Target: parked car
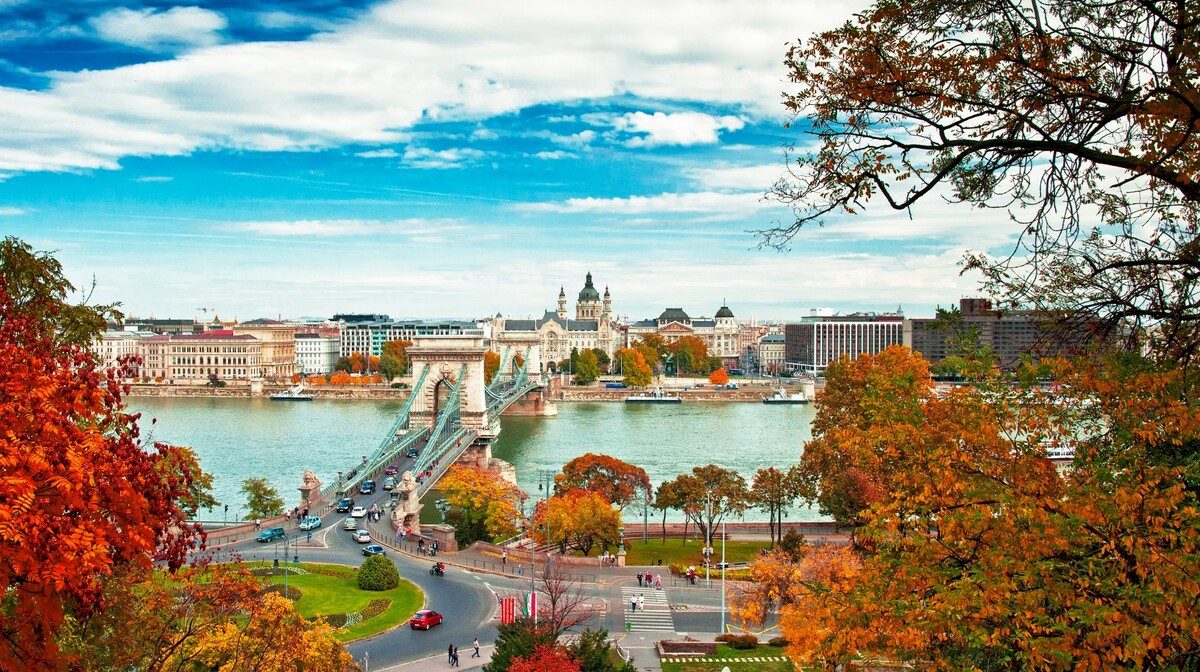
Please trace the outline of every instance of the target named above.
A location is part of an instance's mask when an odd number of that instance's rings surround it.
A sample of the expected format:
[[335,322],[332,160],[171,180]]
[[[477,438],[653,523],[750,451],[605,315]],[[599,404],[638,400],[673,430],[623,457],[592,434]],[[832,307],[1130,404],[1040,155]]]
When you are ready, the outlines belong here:
[[357,521],[354,517],[349,517],[344,520],[343,525],[344,530],[357,530]]
[[354,506],[354,499],[346,497],[340,500],[337,505],[336,512],[342,513],[343,512],[349,512]]
[[359,543],[369,543],[371,540],[370,534],[367,530],[363,529],[356,529],[352,534],[353,540]]
[[313,530],[318,528],[321,526],[322,522],[321,518],[316,516],[310,516],[304,518],[299,525],[299,530]]
[[410,619],[410,625],[412,629],[428,629],[434,625],[440,624],[444,617],[439,613],[432,610],[424,609],[416,612]]
[[396,479],[390,476],[385,479],[383,486],[383,489],[386,491],[394,489],[396,484]]
[[362,518],[366,516],[366,508],[362,506],[355,506],[350,514],[352,518]]
[[367,480],[363,482],[360,487],[360,494],[368,495],[374,493],[376,485],[374,481]]
[[285,531],[283,527],[271,527],[261,531],[256,540],[259,542],[267,542],[285,537]]
[[381,555],[386,555],[384,547],[379,544],[371,544],[362,548],[362,552],[364,556]]
[[394,475],[398,473],[398,468],[395,464],[386,466],[384,471],[385,475]]

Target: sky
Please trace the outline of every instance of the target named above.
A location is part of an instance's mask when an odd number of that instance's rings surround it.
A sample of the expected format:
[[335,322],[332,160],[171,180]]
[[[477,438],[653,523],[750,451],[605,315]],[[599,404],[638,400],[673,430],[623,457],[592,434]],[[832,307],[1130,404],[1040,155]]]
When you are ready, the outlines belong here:
[[414,318],[526,317],[554,309],[560,286],[573,304],[587,272],[613,296],[614,312],[637,321],[678,306],[697,318],[727,305],[740,320],[794,320],[826,306],[840,312],[897,310],[917,318],[978,293],[978,276],[959,275],[964,251],[1006,252],[1016,235],[1002,213],[994,216],[932,199],[907,213],[880,206],[800,232],[787,251],[761,248],[752,231],[791,221],[791,211],[764,195],[787,170],[784,148],[812,146],[801,119],[791,126],[781,98],[790,86],[783,63],[788,44],[848,20],[863,3],[839,0],[687,0],[580,2],[574,0],[220,1],[191,4],[93,0],[0,0],[0,232],[56,254],[72,282],[98,302],[119,301],[129,315],[184,318],[327,317],[337,312],[367,312]]

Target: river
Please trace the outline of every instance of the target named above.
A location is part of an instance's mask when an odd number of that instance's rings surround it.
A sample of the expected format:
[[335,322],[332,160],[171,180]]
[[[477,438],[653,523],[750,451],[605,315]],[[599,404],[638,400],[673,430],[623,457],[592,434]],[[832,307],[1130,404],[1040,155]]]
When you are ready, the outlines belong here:
[[[697,466],[710,463],[738,471],[750,482],[756,469],[773,466],[784,470],[799,461],[803,443],[809,438],[813,406],[771,406],[755,403],[724,403],[699,402],[674,405],[631,405],[616,403],[560,403],[557,418],[503,417],[501,434],[493,446],[493,455],[515,465],[519,484],[527,493],[536,494],[537,469],[559,470],[569,460],[587,452],[604,453],[644,468],[655,485]],[[303,472],[310,468],[325,484],[375,451],[403,404],[399,401],[316,400],[304,403],[279,403],[264,399],[131,397],[130,408],[142,412],[142,434],[156,440],[192,447],[200,457],[202,467],[214,476],[214,496],[229,507],[229,519],[241,514],[245,497],[238,491],[243,478],[266,477],[289,503],[296,502]],[[789,513],[788,520],[820,520],[818,512],[801,507]],[[763,514],[748,513],[746,520],[765,519]],[[225,513],[219,508],[211,517],[221,519]]]

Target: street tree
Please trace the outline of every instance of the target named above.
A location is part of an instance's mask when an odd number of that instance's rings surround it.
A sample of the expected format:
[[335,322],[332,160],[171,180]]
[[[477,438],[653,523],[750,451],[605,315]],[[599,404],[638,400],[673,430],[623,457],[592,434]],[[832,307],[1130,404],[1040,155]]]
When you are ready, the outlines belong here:
[[605,549],[617,543],[621,523],[619,511],[600,493],[580,488],[575,488],[549,498],[543,506],[539,506],[535,516],[535,539],[542,543],[551,543],[559,547],[560,552],[573,547],[588,556],[593,548],[598,546]]
[[454,465],[439,482],[439,487],[460,524],[456,526],[456,538],[463,547],[482,538],[491,539],[510,536],[517,532],[516,522],[519,517],[521,503],[526,497],[516,486],[505,480],[495,470],[470,466]]
[[673,355],[677,373],[708,373],[709,356],[707,343],[702,339],[696,336],[683,336],[670,345],[669,351]]
[[381,349],[380,364],[382,365],[382,357],[389,355],[393,357],[400,363],[401,367],[400,372],[397,376],[401,375],[407,371],[408,365],[407,349],[414,344],[412,341],[400,339],[393,339],[383,343]]
[[718,368],[709,375],[709,382],[714,385],[722,386],[729,382],[729,374],[722,368]]
[[379,363],[379,373],[389,384],[395,379],[402,376],[405,373],[406,367],[404,362],[393,355],[389,353],[381,356]]
[[575,360],[574,370],[574,384],[579,385],[587,385],[597,380],[600,372],[597,357],[593,350],[589,349],[581,352]]
[[595,354],[600,371],[604,373],[609,373],[612,359],[606,351],[600,348],[592,348],[591,351]]
[[1200,42],[1200,7],[1196,3],[1120,2],[1116,3],[1015,1],[980,5],[949,0],[879,1],[842,25],[791,46],[785,64],[795,90],[784,99],[798,126],[814,136],[803,143],[816,149],[795,153],[791,175],[779,181],[771,193],[796,211],[793,223],[759,232],[765,245],[786,246],[803,226],[864,211],[873,201],[917,214],[921,202],[947,200],[973,207],[1006,210],[1020,234],[1014,254],[992,258],[980,253],[967,256],[967,266],[983,271],[990,291],[1012,306],[1036,308],[1069,320],[1068,328],[1094,330],[1132,343],[1148,341],[1158,361],[1189,361],[1198,352],[1200,305],[1196,298],[1200,259],[1194,252],[1200,227],[1200,111],[1196,90],[1200,67],[1194,46]]
[[801,494],[801,477],[798,467],[793,466],[785,472],[772,467],[759,469],[755,473],[750,491],[749,504],[769,514],[770,543],[772,548],[781,535],[783,516]]
[[70,303],[74,290],[55,259],[12,237],[0,245],[0,415],[0,579],[0,669],[40,670],[65,669],[74,663],[57,643],[66,617],[81,618],[105,609],[102,591],[105,578],[131,567],[150,567],[150,553],[160,548],[172,570],[181,566],[190,545],[203,539],[178,503],[182,498],[203,492],[203,476],[189,450],[161,444],[147,445],[139,439],[137,416],[124,411],[125,378],[132,376],[128,361],[116,369],[101,372],[88,344],[100,334],[108,317],[118,316],[114,307]]
[[599,611],[593,596],[585,589],[582,579],[568,564],[551,562],[539,571],[537,578],[539,596],[538,615],[539,622],[555,639],[597,616]]
[[277,491],[266,478],[258,477],[251,477],[243,480],[240,490],[246,497],[246,506],[247,512],[243,519],[248,520],[275,516],[282,513],[285,505],[284,501],[279,495]]
[[573,658],[565,646],[555,643],[555,644],[538,646],[534,651],[527,656],[514,658],[508,668],[508,672],[581,672],[580,666]]
[[662,545],[666,545],[666,519],[668,511],[683,508],[682,499],[676,481],[664,481],[656,488],[654,497],[649,506],[662,511],[661,530]]
[[711,541],[711,533],[727,515],[741,515],[749,503],[749,491],[743,477],[736,472],[713,464],[693,467],[692,472],[678,475],[673,482],[674,493],[678,498],[676,507],[684,513],[685,517],[696,525],[706,542]]
[[579,488],[599,493],[608,501],[622,508],[635,501],[642,501],[650,495],[651,485],[649,478],[644,469],[607,455],[597,454],[590,452],[571,460],[564,465],[561,475],[555,478],[555,492],[562,493]]
[[333,370],[336,372],[343,372],[348,373],[353,370],[353,364],[350,358],[342,356],[338,358],[334,365]]
[[653,374],[651,366],[646,361],[642,352],[631,348],[625,348],[617,351],[615,357],[618,362],[623,374],[622,382],[628,387],[645,387],[653,381]]
[[520,617],[509,623],[503,623],[497,626],[497,634],[491,659],[482,668],[484,672],[508,672],[514,660],[529,658],[539,648],[556,646],[557,636],[541,622],[536,623],[531,615]]
[[162,444],[164,458],[155,466],[161,478],[170,479],[182,477],[183,491],[178,497],[177,502],[182,512],[190,519],[196,519],[200,509],[212,509],[221,503],[212,496],[213,480],[212,475],[203,471],[198,458],[190,448],[180,447],[176,450],[170,450],[166,444]]

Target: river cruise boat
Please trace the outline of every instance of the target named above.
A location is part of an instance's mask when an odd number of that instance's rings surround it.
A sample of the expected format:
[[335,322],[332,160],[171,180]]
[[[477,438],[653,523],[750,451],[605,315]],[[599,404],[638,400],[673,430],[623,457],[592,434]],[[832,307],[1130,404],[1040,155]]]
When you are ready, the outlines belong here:
[[682,403],[682,397],[676,392],[669,392],[665,391],[660,387],[647,392],[629,396],[625,398],[625,403],[675,404]]
[[270,399],[282,401],[311,401],[315,398],[313,394],[305,393],[303,383],[284,391],[270,395]]
[[809,401],[804,393],[799,391],[791,393],[786,392],[782,387],[769,397],[764,396],[761,401],[765,404],[777,404],[784,405],[807,404]]

